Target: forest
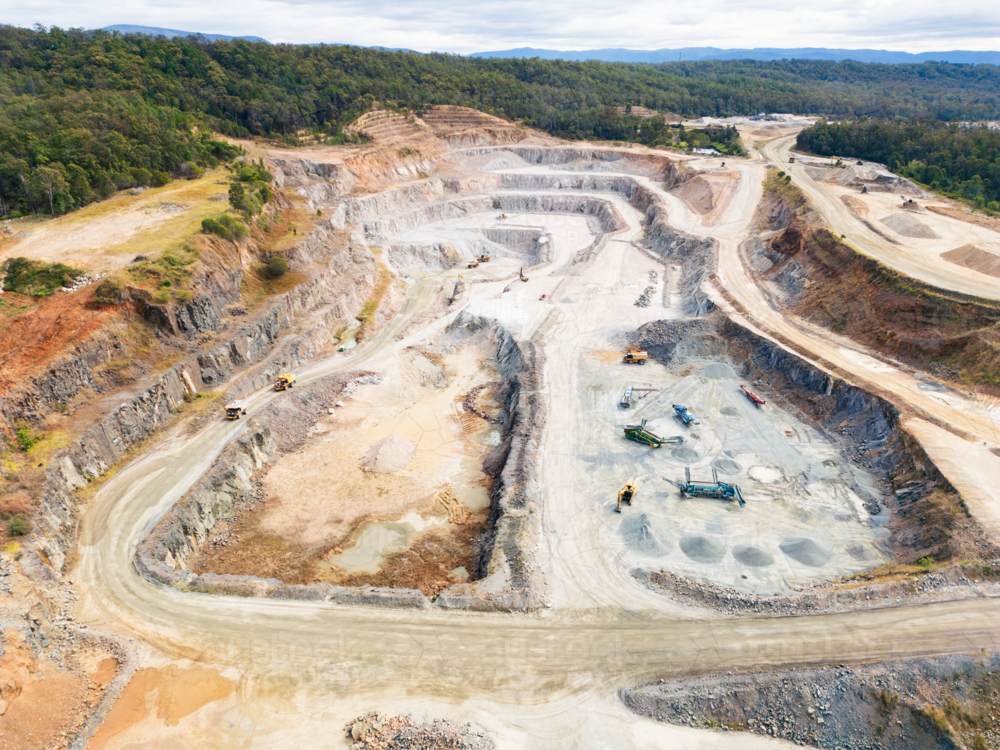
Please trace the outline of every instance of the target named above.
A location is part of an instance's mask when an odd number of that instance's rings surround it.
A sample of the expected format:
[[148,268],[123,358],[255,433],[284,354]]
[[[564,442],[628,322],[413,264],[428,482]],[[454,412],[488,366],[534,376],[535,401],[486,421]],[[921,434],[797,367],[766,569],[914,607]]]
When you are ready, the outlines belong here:
[[883,163],[895,172],[928,186],[934,190],[991,211],[1000,211],[1000,132],[981,125],[942,122],[934,120],[908,120],[896,118],[888,120],[863,119],[856,121],[830,123],[821,122],[799,134],[797,144],[799,148],[821,155],[857,158]]
[[[417,112],[436,103],[463,105],[525,123],[562,137],[636,141],[654,146],[678,141],[678,134],[658,118],[644,120],[624,110],[630,105],[691,117],[738,115],[774,111],[856,118],[996,119],[1000,114],[1000,67],[940,64],[888,65],[815,61],[713,61],[654,65],[527,59],[482,59],[443,54],[392,52],[345,46],[303,46],[159,38],[88,31],[0,26],[0,216],[37,212],[60,214],[128,186],[162,184],[232,159],[239,150],[211,136],[211,130],[231,136],[268,136],[294,143],[301,132],[315,133],[326,143],[343,143],[345,126],[374,104]],[[706,139],[735,154],[737,146],[707,134],[688,131],[699,142]]]

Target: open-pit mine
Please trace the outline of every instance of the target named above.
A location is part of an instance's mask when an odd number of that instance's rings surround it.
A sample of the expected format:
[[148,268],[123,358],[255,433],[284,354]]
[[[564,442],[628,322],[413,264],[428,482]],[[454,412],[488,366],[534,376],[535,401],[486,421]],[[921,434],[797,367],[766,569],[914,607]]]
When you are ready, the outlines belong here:
[[[568,143],[472,110],[441,106],[416,117],[375,109],[354,124],[363,146],[255,147],[275,177],[265,226],[233,241],[197,235],[187,299],[123,298],[111,307],[90,304],[100,274],[148,260],[156,245],[141,238],[197,221],[226,188],[223,173],[121,202],[122,223],[83,212],[5,239],[0,256],[71,262],[94,273],[95,283],[59,294],[4,326],[20,343],[0,344],[0,425],[12,432],[25,424],[63,437],[5,488],[38,499],[34,528],[0,553],[4,640],[0,646],[0,748],[446,747],[569,748],[997,747],[995,651],[999,637],[1000,449],[995,395],[940,364],[944,356],[973,361],[1000,314],[1000,232],[873,164],[841,168],[789,151],[802,119],[739,123],[749,157],[699,156],[617,143]],[[254,271],[276,254],[288,262],[278,282]],[[51,722],[38,719],[46,696],[62,695]]]

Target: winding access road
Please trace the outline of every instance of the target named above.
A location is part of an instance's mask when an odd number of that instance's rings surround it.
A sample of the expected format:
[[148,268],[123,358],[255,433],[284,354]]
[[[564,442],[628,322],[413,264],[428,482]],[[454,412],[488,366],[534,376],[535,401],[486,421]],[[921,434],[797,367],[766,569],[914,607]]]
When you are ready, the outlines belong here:
[[[263,600],[184,593],[147,582],[131,566],[135,548],[165,511],[193,484],[242,426],[222,421],[189,438],[174,438],[137,460],[109,480],[85,515],[80,545],[81,561],[75,577],[82,595],[78,619],[89,625],[130,635],[156,651],[150,663],[186,658],[239,676],[241,714],[216,721],[201,747],[250,746],[257,735],[245,726],[271,727],[290,722],[316,728],[316,717],[302,716],[296,705],[324,706],[361,700],[381,709],[387,696],[424,696],[441,713],[456,705],[487,705],[514,718],[513,736],[532,740],[521,745],[543,747],[658,746],[622,729],[622,721],[637,725],[645,720],[615,713],[616,689],[659,677],[778,665],[797,666],[998,649],[1000,624],[996,601],[985,599],[820,616],[758,619],[671,612],[667,607],[617,605],[604,591],[589,609],[552,609],[528,616],[342,607],[324,603]],[[740,263],[738,250],[760,198],[762,167],[742,164],[740,181],[730,207],[714,227],[687,220],[681,206],[668,203],[683,229],[719,238],[721,282],[766,326],[802,343],[804,348],[832,361],[851,363],[772,311]],[[435,279],[418,283],[405,307],[379,334],[348,358],[338,356],[315,364],[300,374],[300,383],[363,365],[376,370],[384,353],[441,330],[455,313],[398,342],[392,340],[432,301]],[[692,738],[684,747],[784,747],[776,741],[713,733]],[[280,395],[265,390],[248,399],[251,415]],[[477,295],[494,294],[507,280],[473,286]],[[267,747],[315,741],[315,737],[284,736]],[[321,726],[339,731],[345,717],[337,715]],[[900,399],[924,394],[900,388]],[[615,727],[594,727],[604,718]]]

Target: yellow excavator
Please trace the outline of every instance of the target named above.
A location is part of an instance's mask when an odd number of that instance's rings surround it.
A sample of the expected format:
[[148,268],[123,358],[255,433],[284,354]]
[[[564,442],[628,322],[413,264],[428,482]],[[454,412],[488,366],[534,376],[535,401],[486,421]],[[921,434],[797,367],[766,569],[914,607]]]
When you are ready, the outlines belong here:
[[527,282],[528,278],[523,274],[523,268],[522,266],[519,270],[519,277],[522,282]]
[[628,483],[619,491],[616,512],[621,513],[621,507],[623,502],[628,503],[630,507],[635,496],[637,491],[635,483]]

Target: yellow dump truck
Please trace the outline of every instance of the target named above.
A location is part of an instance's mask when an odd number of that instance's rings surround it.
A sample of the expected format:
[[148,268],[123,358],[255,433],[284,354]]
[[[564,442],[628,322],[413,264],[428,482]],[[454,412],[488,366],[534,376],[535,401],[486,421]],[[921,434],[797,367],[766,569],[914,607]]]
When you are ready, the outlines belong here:
[[226,405],[226,418],[230,420],[238,419],[242,416],[247,414],[247,411],[245,401],[241,400],[236,400]]
[[477,268],[481,262],[477,259],[473,260],[468,263],[468,268]]
[[274,389],[277,391],[282,391],[288,388],[292,388],[296,379],[296,375],[289,373],[279,375],[274,384]]
[[648,359],[648,353],[634,346],[630,346],[625,352],[625,354],[622,360],[623,363],[644,365],[646,360]]

